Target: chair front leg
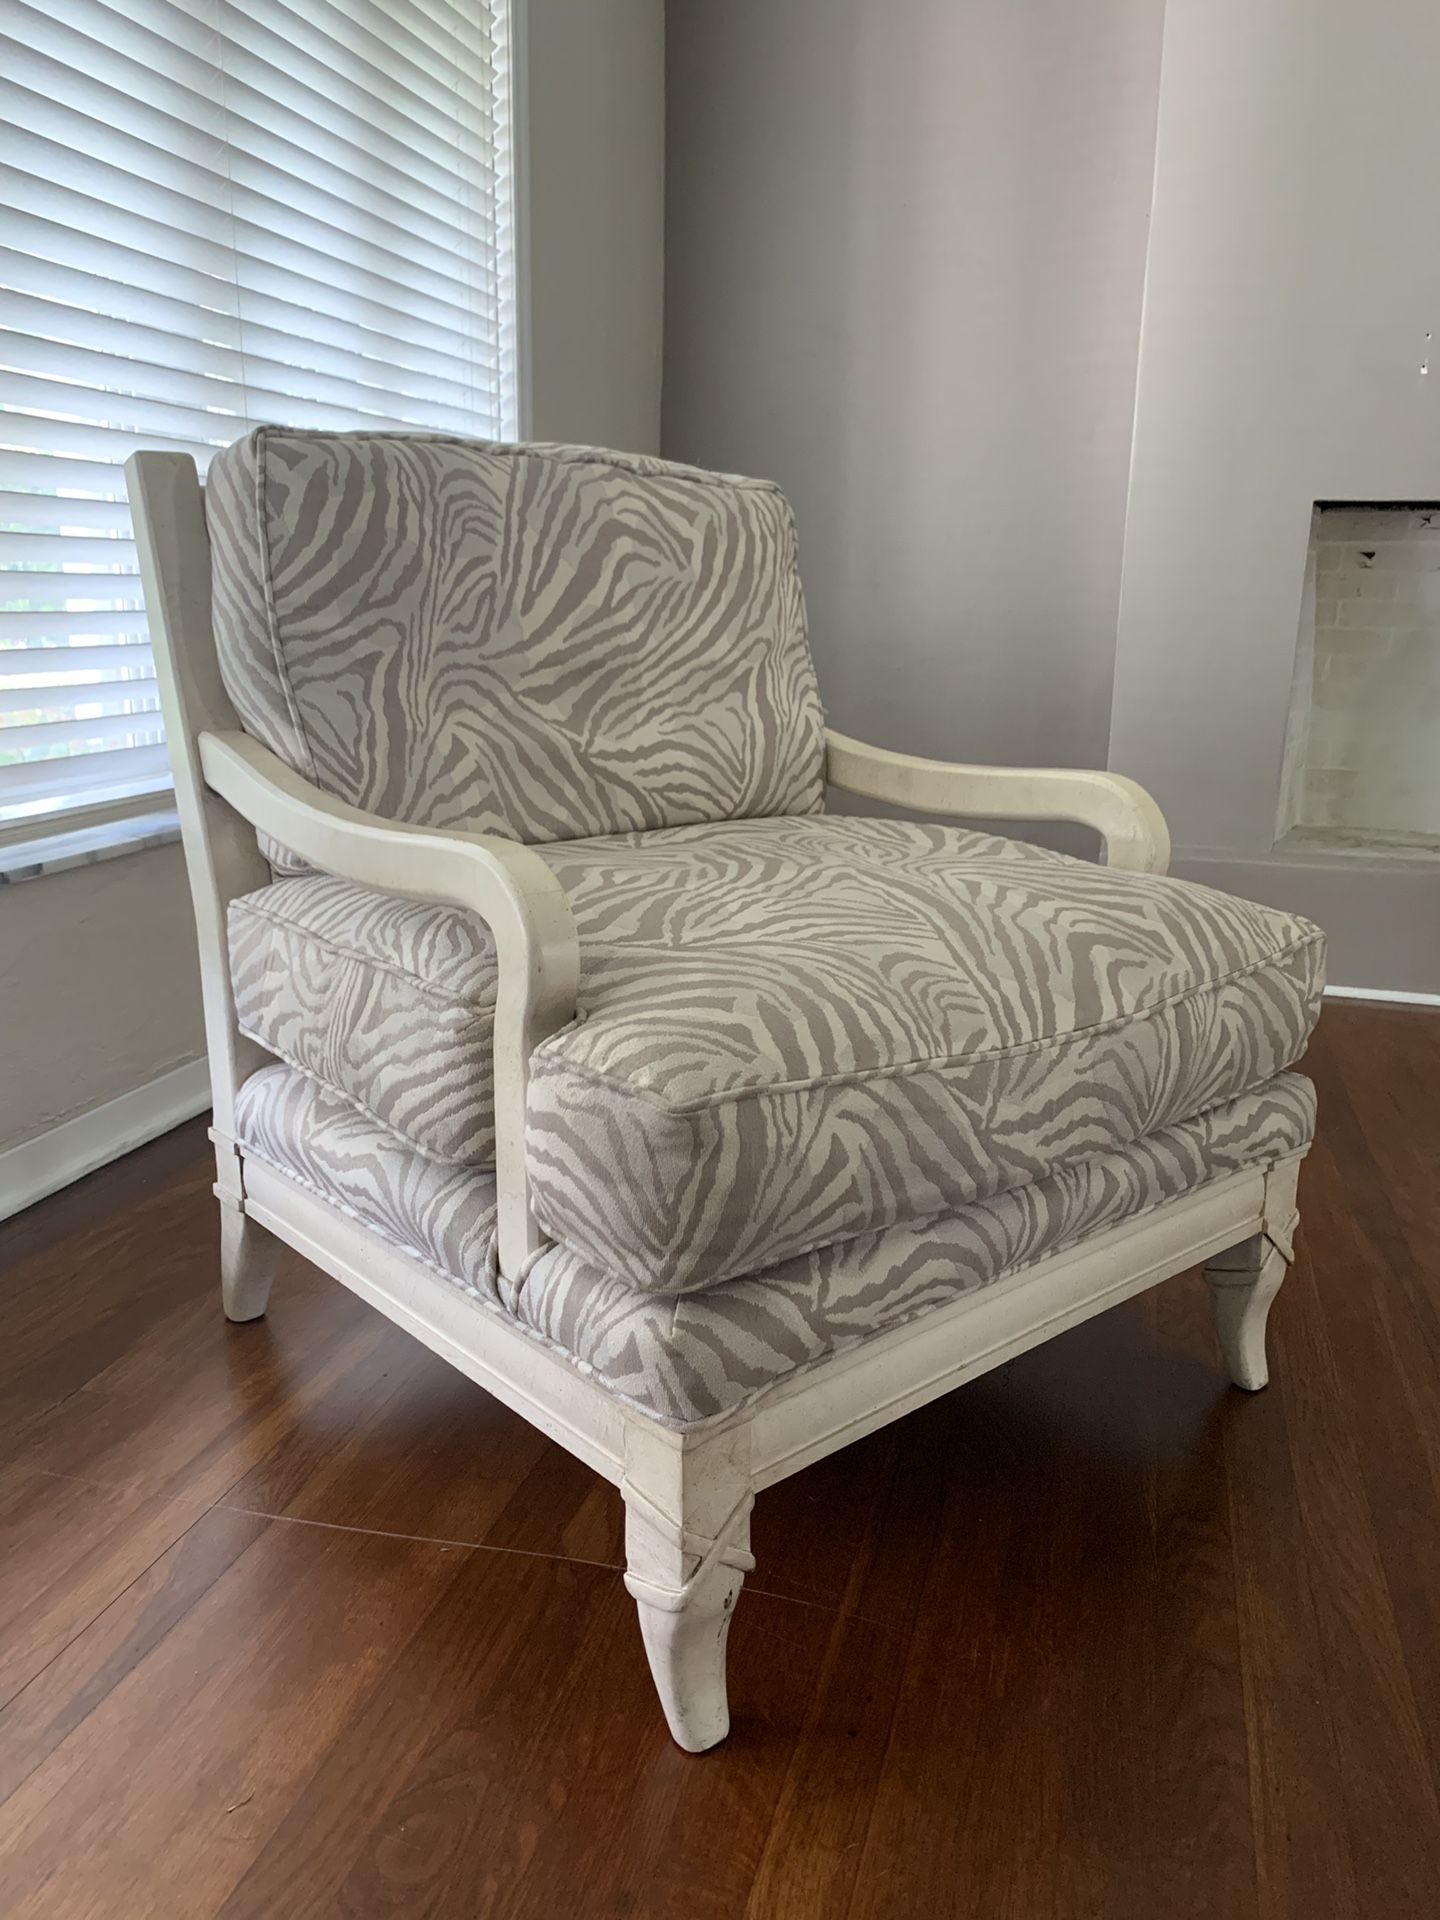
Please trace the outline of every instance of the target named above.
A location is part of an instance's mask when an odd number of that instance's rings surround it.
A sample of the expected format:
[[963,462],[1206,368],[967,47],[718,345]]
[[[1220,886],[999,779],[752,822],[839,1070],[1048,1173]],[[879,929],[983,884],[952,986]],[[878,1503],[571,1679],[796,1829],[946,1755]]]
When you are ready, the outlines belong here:
[[626,1504],[627,1589],[636,1601],[647,1658],[671,1734],[685,1751],[700,1752],[719,1743],[729,1731],[726,1655],[730,1624],[746,1572],[755,1565],[749,1549],[749,1518],[753,1497],[745,1460],[748,1432],[690,1446],[661,1429],[629,1429],[626,1476],[621,1486]]
[[1269,1311],[1292,1262],[1294,1236],[1298,1221],[1295,1199],[1299,1160],[1293,1160],[1274,1167],[1267,1176],[1263,1230],[1209,1261],[1204,1272],[1212,1297],[1220,1346],[1233,1383],[1249,1391],[1258,1391],[1268,1384],[1266,1333]]

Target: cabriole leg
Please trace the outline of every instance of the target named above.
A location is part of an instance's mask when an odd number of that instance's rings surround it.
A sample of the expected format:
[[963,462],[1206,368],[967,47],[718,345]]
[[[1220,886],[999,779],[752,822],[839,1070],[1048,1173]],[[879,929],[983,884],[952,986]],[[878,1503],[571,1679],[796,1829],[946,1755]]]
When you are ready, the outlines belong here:
[[1220,1346],[1233,1383],[1247,1390],[1258,1391],[1268,1384],[1266,1333],[1269,1311],[1293,1260],[1293,1240],[1298,1221],[1295,1198],[1299,1161],[1292,1161],[1273,1168],[1267,1179],[1263,1231],[1212,1259],[1205,1270],[1212,1297]]
[[724,1739],[729,1729],[725,1660],[729,1629],[744,1577],[754,1563],[749,1548],[750,1481],[742,1458],[748,1451],[748,1432],[690,1446],[663,1430],[636,1426],[628,1432],[626,1477],[621,1487],[626,1501],[627,1588],[636,1601],[647,1658],[671,1734],[684,1750],[699,1753]]

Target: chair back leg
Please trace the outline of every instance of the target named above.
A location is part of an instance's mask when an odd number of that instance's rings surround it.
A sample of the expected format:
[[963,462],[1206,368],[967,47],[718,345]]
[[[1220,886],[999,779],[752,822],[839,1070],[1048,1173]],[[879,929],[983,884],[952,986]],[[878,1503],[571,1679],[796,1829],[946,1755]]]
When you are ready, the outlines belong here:
[[244,1212],[242,1204],[221,1195],[220,1215],[221,1237],[221,1283],[224,1314],[230,1322],[243,1323],[261,1318],[266,1312],[281,1245],[277,1238]]
[[188,455],[140,452],[127,461],[126,475],[196,926],[211,1085],[222,1240],[222,1299],[227,1317],[238,1322],[258,1318],[265,1310],[276,1253],[269,1234],[244,1215],[243,1167],[235,1139],[235,1101],[248,1075],[271,1063],[271,1056],[239,1031],[231,988],[226,930],[226,913],[231,900],[267,885],[271,876],[252,829],[204,785],[197,744],[202,731],[236,731],[240,721],[223,685],[211,623],[211,569],[202,490],[194,462]]

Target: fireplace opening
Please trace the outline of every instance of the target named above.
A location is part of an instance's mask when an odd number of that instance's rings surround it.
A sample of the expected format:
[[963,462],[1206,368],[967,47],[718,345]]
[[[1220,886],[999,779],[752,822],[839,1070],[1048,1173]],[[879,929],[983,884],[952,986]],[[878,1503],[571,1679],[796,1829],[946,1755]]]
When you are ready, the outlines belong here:
[[1440,852],[1440,503],[1367,504],[1318,502],[1314,511],[1297,638],[1295,676],[1283,764],[1279,833],[1298,840],[1335,846]]

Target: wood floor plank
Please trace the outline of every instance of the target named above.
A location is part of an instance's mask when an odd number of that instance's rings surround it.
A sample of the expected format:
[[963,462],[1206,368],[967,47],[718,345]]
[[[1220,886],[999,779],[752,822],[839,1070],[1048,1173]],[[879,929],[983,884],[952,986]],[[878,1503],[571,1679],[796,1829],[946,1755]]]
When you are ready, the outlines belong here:
[[[459,1556],[432,1545],[270,1522],[256,1541],[21,1784],[7,1802],[0,1837],[0,1909],[12,1920],[52,1920],[57,1911],[107,1916],[214,1913],[265,1845],[344,1725],[349,1712],[458,1570]],[[200,1521],[197,1528],[235,1525],[228,1513]]]
[[207,1490],[184,1486],[152,1492],[141,1487],[110,1485],[35,1471],[19,1465],[0,1469],[0,1645],[0,1707],[9,1702],[124,1591],[176,1543],[213,1503]]
[[215,1511],[204,1526],[188,1530],[121,1590],[89,1623],[78,1629],[0,1713],[0,1803],[4,1802],[51,1752],[96,1708],[269,1524],[252,1516]]
[[1249,1783],[1244,1679],[1235,1603],[1234,1552],[1225,1479],[1223,1433],[1234,1395],[1219,1367],[1210,1308],[1203,1287],[1186,1278],[1163,1289],[1152,1302],[1157,1338],[1157,1385],[1163,1380],[1168,1403],[1152,1469],[1155,1481],[1154,1678],[1153,1884],[1165,1890],[1165,1913],[1177,1920],[1201,1920],[1219,1911],[1239,1919],[1258,1913],[1255,1846]]
[[[1341,1756],[1347,1822],[1357,1878],[1374,1910],[1401,1916],[1432,1914],[1440,1907],[1440,1811],[1415,1693],[1411,1683],[1355,1435],[1345,1415],[1338,1358],[1321,1312],[1303,1311],[1288,1318],[1285,1371],[1271,1385],[1282,1399],[1290,1428],[1298,1507],[1304,1528],[1306,1557],[1314,1569],[1317,1614],[1325,1661],[1323,1683],[1331,1690]],[[1304,1287],[1308,1254],[1301,1252],[1299,1277]],[[1344,1246],[1338,1218],[1332,1243]]]
[[[1222,1429],[1234,1559],[1236,1617],[1245,1690],[1249,1784],[1256,1849],[1256,1874],[1262,1920],[1358,1920],[1367,1912],[1356,1877],[1345,1810],[1344,1763],[1318,1614],[1314,1571],[1305,1540],[1291,1454],[1296,1437],[1287,1423],[1284,1393],[1268,1390],[1231,1410]],[[1289,1340],[1281,1334],[1303,1304],[1296,1298],[1304,1271],[1288,1284],[1284,1313],[1276,1312],[1277,1365],[1288,1364]]]
[[749,1915],[843,1913],[854,1891],[925,1575],[936,1537],[925,1502],[933,1479],[927,1463],[948,1425],[948,1409],[938,1407],[910,1417],[891,1433],[889,1496],[870,1509],[841,1608],[827,1634],[825,1656],[781,1791],[768,1838],[744,1911]]

